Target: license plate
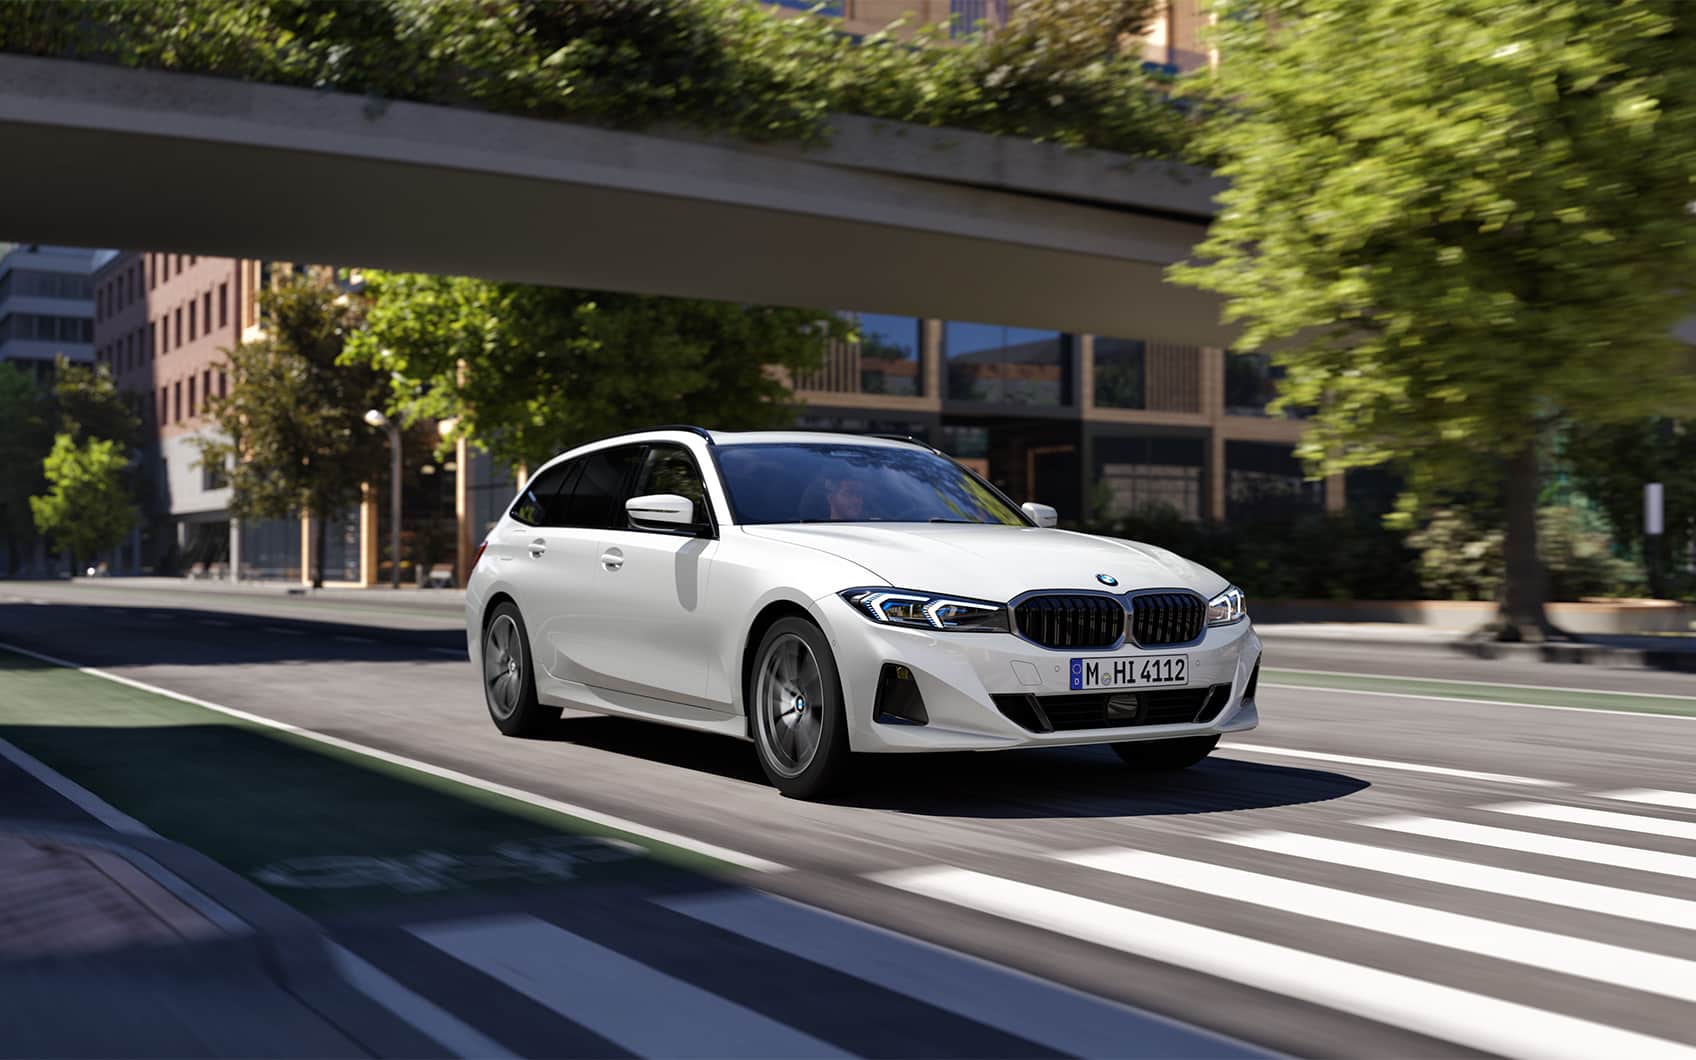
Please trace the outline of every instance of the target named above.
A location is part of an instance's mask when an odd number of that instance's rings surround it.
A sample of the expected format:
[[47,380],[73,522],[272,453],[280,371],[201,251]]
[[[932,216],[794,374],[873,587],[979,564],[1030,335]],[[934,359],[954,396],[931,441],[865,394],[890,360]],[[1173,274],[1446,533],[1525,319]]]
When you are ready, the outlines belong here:
[[1166,655],[1117,658],[1075,658],[1070,661],[1070,687],[1073,691],[1187,684],[1187,655]]

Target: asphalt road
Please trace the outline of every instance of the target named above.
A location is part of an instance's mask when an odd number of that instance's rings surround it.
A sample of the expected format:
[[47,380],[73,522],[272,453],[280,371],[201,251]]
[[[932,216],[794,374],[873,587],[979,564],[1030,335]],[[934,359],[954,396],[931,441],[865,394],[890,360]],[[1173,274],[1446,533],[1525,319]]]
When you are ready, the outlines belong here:
[[784,871],[743,873],[754,886],[1281,1052],[1299,1055],[1647,1055],[1672,1043],[1696,1049],[1696,718],[1464,701],[1432,696],[1301,687],[1303,670],[1696,698],[1690,675],[1473,660],[1443,653],[1311,644],[1268,647],[1259,730],[1232,740],[1201,766],[1176,776],[1136,777],[1103,749],[876,759],[855,794],[829,806],[785,800],[764,783],[747,744],[607,718],[568,715],[547,740],[505,740],[488,723],[457,619],[447,612],[175,593],[152,596],[84,585],[0,583],[0,640],[262,716],[708,842],[784,866]]

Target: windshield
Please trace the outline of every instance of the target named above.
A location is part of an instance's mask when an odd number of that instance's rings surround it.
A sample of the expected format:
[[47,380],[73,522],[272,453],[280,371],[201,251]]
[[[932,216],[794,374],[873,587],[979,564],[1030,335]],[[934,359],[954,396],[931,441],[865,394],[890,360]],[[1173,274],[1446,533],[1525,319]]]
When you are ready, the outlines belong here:
[[715,454],[739,524],[762,524],[809,522],[952,522],[982,524],[1029,525],[1020,512],[988,484],[954,462],[917,447],[785,443],[728,445],[718,448]]

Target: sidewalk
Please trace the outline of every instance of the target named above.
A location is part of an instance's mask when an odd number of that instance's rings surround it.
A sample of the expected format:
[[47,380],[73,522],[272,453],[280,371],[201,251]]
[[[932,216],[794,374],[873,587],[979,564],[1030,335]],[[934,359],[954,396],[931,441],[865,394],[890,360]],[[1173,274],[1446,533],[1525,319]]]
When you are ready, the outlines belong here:
[[[274,600],[281,598],[327,603],[357,603],[363,606],[380,606],[401,609],[462,613],[464,605],[464,590],[456,588],[422,589],[406,585],[397,590],[384,585],[375,587],[333,586],[316,589],[285,581],[233,581],[154,576],[115,576],[111,577],[79,577],[55,583],[97,589],[135,590],[164,594],[172,593],[201,594]],[[24,586],[30,583],[21,581],[10,584]]]
[[340,980],[321,932],[312,922],[189,850],[152,835],[118,832],[23,767],[21,754],[7,744],[0,760],[0,991],[0,1057],[128,1056],[237,1057],[440,1055],[440,1049]]
[[1316,622],[1312,623],[1256,623],[1255,630],[1266,642],[1331,646],[1350,644],[1377,649],[1445,654],[1458,653],[1478,658],[1584,664],[1614,668],[1647,668],[1696,672],[1696,635],[1667,634],[1661,635],[1588,634],[1578,641],[1543,643],[1508,643],[1471,639],[1464,630],[1415,624],[1383,623]]

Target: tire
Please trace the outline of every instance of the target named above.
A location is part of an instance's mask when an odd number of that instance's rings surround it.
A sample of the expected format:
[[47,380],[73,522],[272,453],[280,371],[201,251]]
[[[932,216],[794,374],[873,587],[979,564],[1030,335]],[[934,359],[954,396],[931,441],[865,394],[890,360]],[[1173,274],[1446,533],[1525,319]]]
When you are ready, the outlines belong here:
[[536,696],[532,660],[527,631],[517,605],[504,600],[492,610],[485,624],[482,645],[483,686],[487,708],[496,727],[507,736],[530,737],[542,734],[560,718],[561,710],[540,704]]
[[760,763],[770,782],[786,796],[814,800],[844,787],[849,772],[850,756],[845,704],[835,658],[822,631],[809,620],[792,617],[778,620],[765,632],[755,653],[747,697],[751,729]]
[[1145,771],[1174,771],[1184,769],[1199,763],[1212,751],[1219,741],[1218,735],[1151,741],[1114,743],[1111,747],[1128,766]]

